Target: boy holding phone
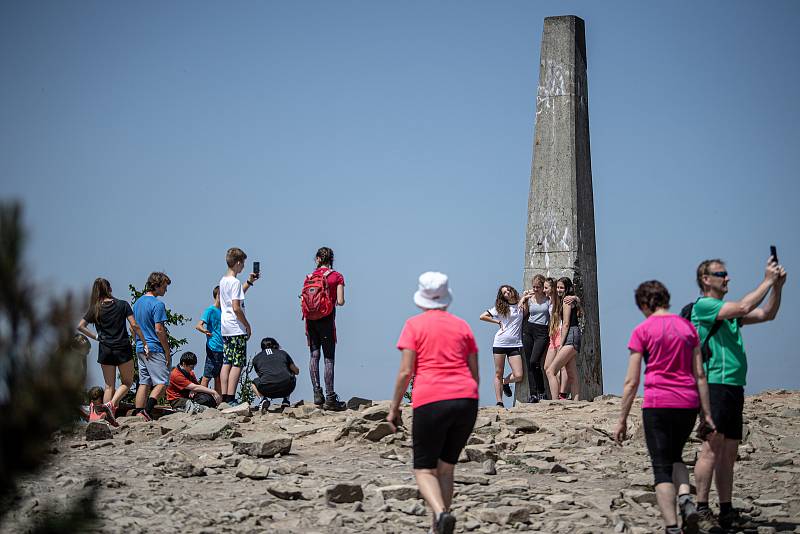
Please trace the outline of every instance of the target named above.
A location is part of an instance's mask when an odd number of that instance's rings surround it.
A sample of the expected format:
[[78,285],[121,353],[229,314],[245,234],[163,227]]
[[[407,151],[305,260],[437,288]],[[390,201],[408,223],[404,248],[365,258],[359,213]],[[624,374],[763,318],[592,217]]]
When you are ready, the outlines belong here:
[[251,273],[243,285],[236,277],[243,271],[247,256],[241,248],[233,247],[228,250],[226,256],[227,271],[220,281],[219,285],[220,289],[219,293],[221,313],[221,332],[223,343],[223,364],[220,371],[221,393],[223,402],[234,403],[241,370],[246,364],[247,341],[253,332],[245,315],[244,302],[246,292],[253,286],[255,281],[260,277],[260,273]]
[[[775,318],[780,307],[782,288],[786,279],[786,271],[777,262],[777,254],[773,246],[762,283],[738,302],[727,302],[723,300],[728,291],[729,276],[723,261],[719,259],[704,260],[697,268],[697,283],[703,295],[693,306],[691,318],[702,341],[706,339],[717,321],[721,323],[707,341],[712,355],[705,365],[708,382],[712,418],[717,432],[707,441],[703,442],[695,467],[698,513],[700,517],[699,528],[703,531],[716,531],[720,526],[728,530],[741,520],[732,506],[733,473],[743,429],[744,386],[746,381],[747,362],[741,331],[742,326],[770,321]],[[708,506],[710,487],[714,474],[720,506],[719,525]],[[769,292],[769,297],[763,308],[759,306]]]

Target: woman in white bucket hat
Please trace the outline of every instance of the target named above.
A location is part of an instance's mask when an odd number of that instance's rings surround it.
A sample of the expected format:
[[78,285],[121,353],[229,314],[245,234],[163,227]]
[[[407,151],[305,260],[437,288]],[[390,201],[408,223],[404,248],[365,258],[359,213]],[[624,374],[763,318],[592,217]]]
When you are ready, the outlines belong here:
[[450,512],[453,493],[454,468],[475,424],[478,408],[478,350],[473,333],[465,321],[447,312],[452,296],[446,275],[438,272],[425,272],[419,278],[419,288],[414,295],[414,302],[424,312],[407,319],[397,344],[402,353],[401,363],[387,421],[393,425],[400,422],[400,403],[412,377],[414,381],[412,393],[413,420],[412,427],[415,478],[420,492],[433,512],[432,532],[449,534],[454,531],[456,519]]

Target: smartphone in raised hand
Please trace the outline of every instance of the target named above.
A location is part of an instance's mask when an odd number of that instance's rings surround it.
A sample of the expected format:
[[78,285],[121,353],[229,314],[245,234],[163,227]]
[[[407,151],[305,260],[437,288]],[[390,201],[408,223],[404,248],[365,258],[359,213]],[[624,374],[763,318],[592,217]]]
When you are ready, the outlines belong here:
[[770,248],[770,255],[772,259],[776,264],[778,263],[777,250],[775,245],[771,245]]
[[253,273],[257,275],[257,276],[260,275],[260,261],[254,261],[253,264]]

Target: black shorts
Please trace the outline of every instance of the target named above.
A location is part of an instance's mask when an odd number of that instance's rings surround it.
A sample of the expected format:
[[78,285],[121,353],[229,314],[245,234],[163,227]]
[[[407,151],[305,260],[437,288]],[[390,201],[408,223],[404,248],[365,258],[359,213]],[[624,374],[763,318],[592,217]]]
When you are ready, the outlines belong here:
[[711,415],[718,432],[724,435],[728,439],[741,440],[743,432],[744,387],[721,384],[708,384],[710,400]]
[[504,355],[509,357],[512,356],[521,356],[522,347],[493,347],[493,354],[500,355]]
[[457,463],[459,456],[467,441],[473,429],[478,414],[478,399],[462,398],[433,402],[414,409],[412,427],[413,455],[413,463],[414,469],[432,469],[437,467],[439,460],[453,465]]
[[336,341],[335,312],[330,315],[317,320],[308,319],[306,322],[306,327],[307,341],[311,351],[321,348],[326,348],[334,346]]
[[123,348],[115,348],[107,347],[101,344],[100,343],[98,354],[98,363],[104,365],[119,366],[133,359],[133,354],[132,349],[130,346]]
[[282,383],[265,383],[256,378],[253,383],[261,396],[269,399],[289,397],[296,387],[296,380],[295,376],[291,376],[288,380]]
[[642,412],[644,430],[647,447],[651,460],[656,484],[672,481],[673,463],[682,463],[682,453],[684,446],[692,431],[697,417],[697,409],[665,408],[644,408]]

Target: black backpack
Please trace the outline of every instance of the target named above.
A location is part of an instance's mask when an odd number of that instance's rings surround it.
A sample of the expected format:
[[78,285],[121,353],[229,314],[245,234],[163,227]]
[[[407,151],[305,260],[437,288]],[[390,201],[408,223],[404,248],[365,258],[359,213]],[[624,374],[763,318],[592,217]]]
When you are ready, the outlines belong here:
[[[709,342],[712,336],[714,336],[722,325],[722,320],[716,320],[712,326],[701,346],[701,353],[703,358],[703,362],[707,363],[710,359],[712,355],[709,345]],[[692,323],[691,316],[696,301],[686,305],[681,309],[680,316],[690,322]]]

